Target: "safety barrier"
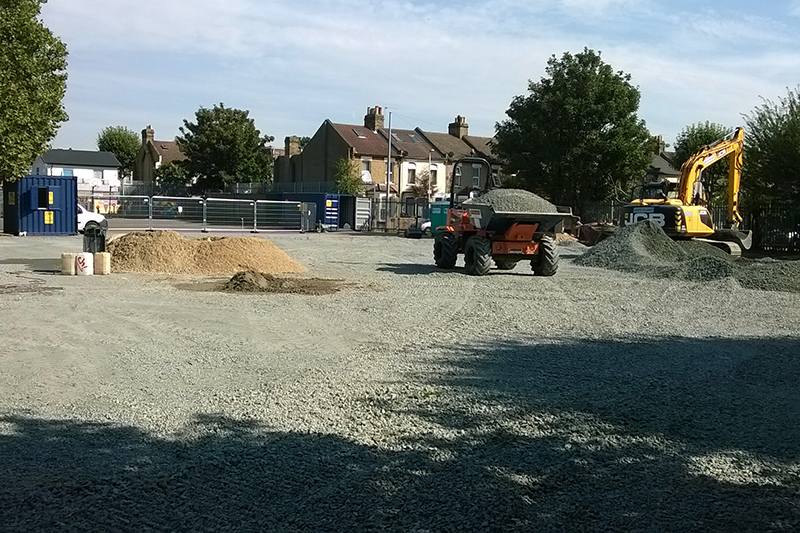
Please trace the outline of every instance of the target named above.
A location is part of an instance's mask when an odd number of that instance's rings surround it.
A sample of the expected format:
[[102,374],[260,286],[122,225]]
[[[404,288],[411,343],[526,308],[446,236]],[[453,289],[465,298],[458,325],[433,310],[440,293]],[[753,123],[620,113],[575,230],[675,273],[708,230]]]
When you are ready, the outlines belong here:
[[238,199],[191,197],[94,194],[90,197],[81,199],[90,207],[110,218],[147,220],[147,229],[180,229],[184,231],[246,231],[257,232],[261,230],[301,230],[301,203],[292,201],[248,200]]

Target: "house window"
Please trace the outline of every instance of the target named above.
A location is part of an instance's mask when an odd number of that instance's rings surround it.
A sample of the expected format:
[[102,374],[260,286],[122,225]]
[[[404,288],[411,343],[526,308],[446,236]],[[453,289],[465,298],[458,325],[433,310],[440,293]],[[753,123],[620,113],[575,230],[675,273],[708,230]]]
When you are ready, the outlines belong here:
[[372,173],[371,172],[371,159],[367,159],[365,158],[361,160],[362,166],[362,172],[364,171]]
[[414,134],[409,134],[409,136],[413,142],[417,143],[421,143],[422,141]]
[[360,138],[366,138],[366,137],[363,132],[363,130],[357,129],[353,129],[353,131],[359,139]]
[[437,175],[438,171],[436,166],[432,165],[429,171],[430,179],[429,179],[431,187],[432,186],[437,185]]
[[407,172],[407,178],[408,184],[413,184],[415,183],[416,173],[416,169],[414,168],[409,168]]
[[73,169],[63,169],[62,172],[62,176],[66,176],[71,177],[73,176]]
[[102,180],[103,176],[103,171],[101,170],[94,170],[94,178],[97,179]]
[[397,133],[392,133],[391,135],[394,140],[398,142],[403,142]]
[[460,187],[461,187],[462,183],[461,182],[461,164],[457,165],[454,172],[455,176],[454,181],[455,186]]
[[480,186],[481,170],[481,166],[479,165],[473,165],[473,187],[477,187],[476,188]]

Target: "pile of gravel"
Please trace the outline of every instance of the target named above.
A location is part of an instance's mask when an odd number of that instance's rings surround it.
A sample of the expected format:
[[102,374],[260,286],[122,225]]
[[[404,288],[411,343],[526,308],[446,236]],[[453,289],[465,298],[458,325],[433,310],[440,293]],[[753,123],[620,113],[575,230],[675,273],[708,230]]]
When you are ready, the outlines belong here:
[[800,262],[790,261],[738,259],[709,244],[698,241],[674,241],[665,234],[659,225],[651,221],[643,221],[636,224],[624,227],[585,253],[574,260],[575,264],[638,273],[657,278],[667,278],[701,282],[725,279],[733,279],[745,288],[771,291],[800,292]]
[[464,203],[477,203],[491,206],[495,212],[522,212],[545,213],[553,213],[557,212],[556,206],[548,201],[533,193],[525,190],[517,189],[493,189],[479,197],[465,201]]

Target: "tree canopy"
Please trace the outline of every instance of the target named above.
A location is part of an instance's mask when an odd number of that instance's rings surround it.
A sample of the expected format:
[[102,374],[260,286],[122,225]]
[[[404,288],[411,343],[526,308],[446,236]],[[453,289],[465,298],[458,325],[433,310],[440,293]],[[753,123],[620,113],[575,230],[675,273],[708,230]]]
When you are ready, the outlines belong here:
[[135,160],[141,146],[141,141],[139,136],[134,131],[122,126],[110,126],[105,128],[98,134],[97,141],[98,150],[112,152],[121,163],[121,171],[123,176],[132,176]]
[[0,181],[15,181],[27,174],[34,159],[46,151],[48,142],[54,138],[60,124],[68,118],[62,102],[66,89],[67,48],[38,18],[45,0],[0,0],[0,98]]
[[746,204],[757,209],[772,203],[800,204],[800,93],[796,90],[789,90],[787,96],[775,102],[764,99],[762,104],[745,117],[746,129],[745,141],[746,145],[742,183]]
[[184,121],[184,126],[180,127],[181,135],[176,138],[179,147],[186,156],[186,167],[191,175],[198,176],[194,186],[199,190],[224,189],[227,185],[235,183],[258,183],[271,182],[273,175],[273,159],[268,143],[272,141],[273,137],[261,135],[248,111],[227,108],[221,103],[210,109],[201,107],[196,113],[196,122]]
[[506,174],[516,173],[517,182],[557,204],[573,206],[580,214],[587,203],[612,199],[627,200],[632,188],[641,181],[651,160],[650,137],[644,122],[637,115],[640,98],[639,90],[630,83],[630,74],[613,71],[612,67],[601,60],[600,53],[585,48],[582,53],[573,55],[567,52],[561,58],[551,57],[545,70],[547,75],[538,82],[529,82],[529,95],[515,97],[506,113],[509,118],[497,124],[494,151],[504,162]]
[[[714,144],[731,132],[733,128],[707,121],[706,122],[693,124],[686,127],[677,135],[675,146],[675,165],[679,168],[694,154],[708,145]],[[705,184],[713,205],[727,205],[726,197],[728,177],[729,162],[727,158],[702,171]]]
[[361,178],[360,171],[360,165],[359,161],[345,157],[341,157],[336,161],[335,174],[335,181],[338,192],[343,194],[362,195],[364,188],[364,183]]

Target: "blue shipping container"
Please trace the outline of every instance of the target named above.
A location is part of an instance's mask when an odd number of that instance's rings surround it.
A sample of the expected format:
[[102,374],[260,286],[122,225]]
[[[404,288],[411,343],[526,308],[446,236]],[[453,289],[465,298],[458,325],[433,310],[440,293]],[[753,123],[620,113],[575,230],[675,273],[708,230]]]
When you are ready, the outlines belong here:
[[4,231],[11,234],[44,235],[77,235],[77,179],[73,177],[39,176],[26,176],[15,183],[6,183],[4,187],[3,201],[4,209]]

